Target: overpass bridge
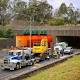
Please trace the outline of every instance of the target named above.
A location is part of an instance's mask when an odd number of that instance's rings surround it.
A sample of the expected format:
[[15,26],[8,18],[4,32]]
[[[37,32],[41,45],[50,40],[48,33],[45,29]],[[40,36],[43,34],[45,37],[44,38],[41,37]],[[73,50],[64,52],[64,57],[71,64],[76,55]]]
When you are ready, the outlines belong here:
[[48,30],[48,33],[56,36],[80,36],[80,26],[34,26],[36,27],[32,27],[32,29],[37,29]]
[[[31,26],[31,28],[37,30],[35,29],[40,30],[47,30],[49,34],[51,34],[57,36],[80,36],[80,26],[78,25],[79,26],[73,25],[75,26]],[[27,27],[25,27],[25,29],[18,29],[15,31],[18,32],[20,34],[22,33],[20,32],[24,30],[27,29]],[[28,27],[29,30],[29,25]]]
[[50,31],[48,31],[52,33],[50,34],[54,34],[56,36],[80,36],[80,27],[78,26],[73,26],[75,27],[71,26],[73,27],[63,26],[62,27],[58,27],[54,28]]

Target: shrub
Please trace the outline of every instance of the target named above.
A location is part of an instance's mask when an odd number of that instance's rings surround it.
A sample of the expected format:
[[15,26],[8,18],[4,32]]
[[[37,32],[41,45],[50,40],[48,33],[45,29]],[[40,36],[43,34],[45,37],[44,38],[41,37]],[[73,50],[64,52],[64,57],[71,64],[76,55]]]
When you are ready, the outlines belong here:
[[64,20],[62,19],[50,19],[48,22],[49,25],[53,26],[56,25],[54,26],[64,25]]
[[4,37],[4,31],[2,30],[0,30],[0,37]]
[[12,29],[7,29],[9,30],[5,31],[5,37],[8,38],[12,38],[14,35]]

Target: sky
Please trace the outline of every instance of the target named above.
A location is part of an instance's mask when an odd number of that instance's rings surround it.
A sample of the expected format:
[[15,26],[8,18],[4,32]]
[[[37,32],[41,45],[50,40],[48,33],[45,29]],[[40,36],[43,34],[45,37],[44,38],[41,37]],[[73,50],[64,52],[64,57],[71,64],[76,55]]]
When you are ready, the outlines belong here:
[[48,2],[48,3],[52,5],[54,9],[56,9],[60,7],[61,3],[65,3],[68,7],[71,2],[75,8],[79,8],[80,10],[80,0],[47,0]]

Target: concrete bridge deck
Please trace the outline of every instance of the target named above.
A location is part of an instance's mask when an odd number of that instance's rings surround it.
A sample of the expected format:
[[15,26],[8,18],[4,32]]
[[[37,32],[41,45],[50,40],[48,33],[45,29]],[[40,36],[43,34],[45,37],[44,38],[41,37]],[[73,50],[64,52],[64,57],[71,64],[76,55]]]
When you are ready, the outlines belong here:
[[[48,33],[51,34],[55,35],[56,36],[80,36],[80,25],[73,25],[71,26],[31,26],[32,29],[44,30],[48,30]],[[24,29],[18,29],[15,31],[19,31],[20,34],[20,31],[27,29],[27,27]],[[29,30],[29,25],[28,28]]]

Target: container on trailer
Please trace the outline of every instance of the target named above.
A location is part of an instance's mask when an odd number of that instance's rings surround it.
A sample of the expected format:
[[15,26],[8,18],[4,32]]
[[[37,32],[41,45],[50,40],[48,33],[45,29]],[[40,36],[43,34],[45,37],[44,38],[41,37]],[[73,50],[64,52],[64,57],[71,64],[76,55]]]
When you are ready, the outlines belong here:
[[54,43],[54,37],[53,39],[52,35],[31,35],[33,36],[27,35],[16,35],[16,47],[30,47],[30,39],[31,41],[31,46],[33,46],[33,44],[37,42],[41,42],[41,41],[45,36],[48,40],[48,47],[50,47],[52,40]]

